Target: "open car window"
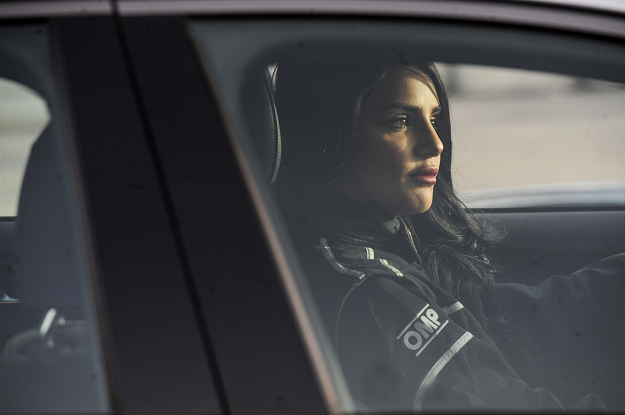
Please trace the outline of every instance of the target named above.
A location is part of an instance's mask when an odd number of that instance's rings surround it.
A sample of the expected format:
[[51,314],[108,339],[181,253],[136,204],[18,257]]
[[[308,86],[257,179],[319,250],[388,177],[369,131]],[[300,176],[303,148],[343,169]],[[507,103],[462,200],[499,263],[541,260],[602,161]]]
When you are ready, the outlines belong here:
[[485,208],[590,207],[608,206],[625,207],[625,177],[622,160],[625,153],[625,142],[622,129],[625,104],[625,91],[621,84],[551,73],[471,65],[455,65],[439,64],[440,69],[449,91],[452,110],[452,125],[454,136],[455,185],[470,207]]
[[[551,33],[453,24],[332,20],[322,21],[218,20],[193,20],[189,26],[210,83],[216,91],[243,172],[305,343],[329,408],[339,412],[364,411],[384,412],[465,409],[555,410],[567,407],[624,409],[625,403],[614,388],[625,383],[619,372],[625,363],[610,352],[623,345],[623,336],[610,337],[615,325],[604,308],[585,309],[600,300],[614,313],[624,279],[597,277],[624,273],[623,257],[618,255],[577,273],[573,271],[623,250],[625,131],[622,126],[624,55],[621,45]],[[545,278],[532,276],[532,266],[568,275],[530,288]],[[502,208],[514,216],[465,216],[473,208]],[[602,315],[605,322],[587,332],[585,323]],[[604,361],[592,351],[594,346],[606,351]],[[529,258],[530,268],[521,266],[517,256]],[[576,296],[574,288],[587,285],[591,288]],[[547,226],[551,240],[537,235]],[[489,244],[509,247],[503,254]],[[572,317],[571,309],[589,313]],[[601,290],[589,281],[596,276]]]

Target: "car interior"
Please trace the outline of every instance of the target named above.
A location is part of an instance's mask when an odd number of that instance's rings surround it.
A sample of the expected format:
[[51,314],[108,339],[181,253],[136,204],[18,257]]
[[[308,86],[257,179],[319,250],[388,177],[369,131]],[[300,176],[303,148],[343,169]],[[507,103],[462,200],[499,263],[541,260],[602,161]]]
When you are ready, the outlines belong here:
[[[625,216],[622,204],[596,202],[597,198],[592,198],[584,203],[563,204],[558,206],[547,206],[541,205],[484,209],[474,209],[479,216],[490,216],[507,229],[509,237],[500,248],[500,255],[509,270],[505,280],[533,285],[552,275],[566,275],[597,260],[625,250],[623,235],[625,228]],[[291,51],[284,47],[256,58],[248,70],[255,75],[249,77],[242,88],[243,94],[241,110],[256,115],[250,119],[248,130],[254,134],[252,144],[259,147],[255,155],[263,167],[272,182],[280,179],[275,166],[279,166],[280,145],[279,118],[271,98],[248,99],[262,88],[253,86],[255,79],[277,64],[275,77],[279,83],[279,64],[281,55],[288,56]],[[438,41],[444,45],[431,46],[425,54],[432,56],[433,60],[464,62],[481,61],[484,65],[511,66],[519,62],[536,70],[551,70],[555,72],[598,77],[613,81],[622,81],[621,76],[609,68],[593,70],[586,58],[570,54],[564,58],[570,62],[560,63],[546,55],[550,47],[563,49],[556,40],[547,38],[545,53],[538,56],[533,52],[522,53],[522,42],[510,42],[517,47],[506,53],[486,49],[486,45],[480,45],[471,51],[458,51],[446,41]],[[317,54],[347,57],[351,54],[376,54],[387,57],[390,53],[386,44],[374,45],[368,42],[365,46],[350,44],[344,46],[335,41],[329,43],[312,41],[306,46],[312,58]],[[418,51],[424,49],[421,43],[403,48]],[[262,99],[265,109],[257,110]],[[430,52],[438,47],[446,52]],[[565,61],[562,56],[558,56],[560,60]]]

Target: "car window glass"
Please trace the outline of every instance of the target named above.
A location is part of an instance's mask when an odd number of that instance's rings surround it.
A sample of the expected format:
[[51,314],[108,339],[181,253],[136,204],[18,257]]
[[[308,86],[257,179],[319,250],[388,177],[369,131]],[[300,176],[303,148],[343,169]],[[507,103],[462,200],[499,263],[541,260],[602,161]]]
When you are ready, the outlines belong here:
[[76,165],[65,119],[67,110],[62,106],[57,84],[52,75],[48,27],[44,25],[13,25],[0,28],[0,316],[0,346],[2,350],[0,369],[0,412],[7,413],[73,412],[104,412],[110,410],[103,354],[96,316],[84,216],[81,207]]
[[464,196],[471,207],[496,208],[567,205],[572,206],[594,205],[621,206],[625,204],[625,175],[622,162],[625,157],[625,138],[621,127],[624,123],[625,93],[622,85],[582,78],[529,71],[470,65],[452,65],[438,64],[448,89],[451,101],[454,142],[455,186]]
[[[624,250],[622,86],[624,61],[621,46],[549,33],[450,24],[324,20],[314,21],[233,21],[195,20],[189,25],[209,82],[214,88],[268,243],[280,267],[284,287],[329,407],[340,412],[361,411],[388,412],[465,409],[523,410],[624,408],[625,403],[613,389],[625,381],[618,373],[625,363],[607,352],[622,348],[624,336],[612,336],[617,324],[610,316],[617,312],[625,267],[623,254],[601,259]],[[536,288],[532,271],[542,268],[573,276],[549,278]],[[505,208],[495,219],[483,213],[476,217],[468,207]],[[525,268],[505,258],[509,251],[531,265]]]

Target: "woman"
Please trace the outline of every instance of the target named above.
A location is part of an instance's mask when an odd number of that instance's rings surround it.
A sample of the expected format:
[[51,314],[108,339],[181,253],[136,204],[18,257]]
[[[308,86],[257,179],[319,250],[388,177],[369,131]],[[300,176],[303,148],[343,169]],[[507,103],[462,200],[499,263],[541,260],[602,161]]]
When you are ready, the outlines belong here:
[[[451,176],[451,142],[449,108],[445,89],[434,65],[400,62],[344,61],[293,61],[279,63],[276,97],[285,146],[282,172],[277,184],[278,195],[296,235],[302,259],[328,328],[334,332],[337,350],[354,401],[365,409],[392,411],[463,408],[562,409],[562,403],[546,389],[532,389],[515,372],[509,362],[525,355],[535,340],[524,335],[528,325],[515,328],[500,305],[502,296],[520,303],[533,294],[519,285],[496,286],[494,276],[497,270],[489,255],[489,249],[502,238],[495,226],[481,223],[466,213],[453,190]],[[582,271],[577,279],[586,279],[586,274],[623,266],[621,257]],[[590,394],[577,405],[581,408],[603,408],[600,398]],[[563,295],[572,286],[566,283],[550,295]]]

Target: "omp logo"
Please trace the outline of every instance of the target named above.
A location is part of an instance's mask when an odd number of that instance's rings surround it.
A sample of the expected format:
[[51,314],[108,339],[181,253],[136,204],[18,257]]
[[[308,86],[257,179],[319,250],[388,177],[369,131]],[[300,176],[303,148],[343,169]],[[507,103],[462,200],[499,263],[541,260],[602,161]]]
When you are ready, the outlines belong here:
[[440,322],[438,313],[427,304],[425,305],[415,317],[396,338],[399,340],[403,337],[403,342],[406,347],[413,351],[417,351],[415,355],[418,356],[432,341],[442,330],[447,325],[449,321]]

